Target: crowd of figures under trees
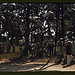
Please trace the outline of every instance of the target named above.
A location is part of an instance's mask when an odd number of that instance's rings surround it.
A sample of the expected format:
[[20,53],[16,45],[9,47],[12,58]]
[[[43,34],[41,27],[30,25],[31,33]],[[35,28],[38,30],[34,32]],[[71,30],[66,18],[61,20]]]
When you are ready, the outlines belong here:
[[31,46],[39,44],[43,45],[42,44],[45,42],[49,42],[47,41],[52,40],[56,43],[57,39],[58,41],[60,37],[61,37],[65,39],[67,37],[72,40],[75,38],[75,28],[74,30],[75,26],[75,4],[64,4],[56,3],[58,4],[48,3],[1,3],[0,6],[0,41],[5,41],[11,39],[11,45],[13,44],[13,40],[16,40],[16,43],[14,44],[18,45],[19,40],[23,39],[24,37],[25,39],[25,46],[23,54],[26,55],[28,55],[25,53],[27,53],[30,46],[31,44]]

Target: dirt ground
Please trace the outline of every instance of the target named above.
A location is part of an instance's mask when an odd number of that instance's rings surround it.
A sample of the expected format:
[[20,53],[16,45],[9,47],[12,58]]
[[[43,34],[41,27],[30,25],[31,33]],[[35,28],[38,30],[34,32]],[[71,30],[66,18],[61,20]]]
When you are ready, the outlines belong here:
[[[39,61],[34,61],[34,62],[20,62],[20,63],[15,63],[14,61],[13,63],[10,63],[10,61],[6,59],[2,59],[2,60],[0,60],[0,72],[25,72],[25,71],[33,71],[33,72],[36,72],[36,71],[75,71],[75,64],[73,64],[72,65],[64,68],[63,68],[63,65],[60,64],[59,65],[57,65],[53,62],[48,63],[49,64],[43,67],[42,67],[43,65],[46,64],[47,61],[44,60],[44,61],[41,61],[41,59]],[[42,67],[42,68],[41,67]]]

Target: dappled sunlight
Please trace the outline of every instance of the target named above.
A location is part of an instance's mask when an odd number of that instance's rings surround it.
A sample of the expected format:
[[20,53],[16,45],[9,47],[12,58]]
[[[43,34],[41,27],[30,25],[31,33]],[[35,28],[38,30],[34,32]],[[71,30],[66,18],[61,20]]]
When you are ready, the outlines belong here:
[[8,71],[6,72],[13,71],[20,71],[24,70],[24,71],[29,69],[33,69],[37,67],[39,68],[41,66],[45,64],[39,64],[41,63],[37,64],[27,63],[29,64],[14,64],[4,65],[0,65],[0,71]]
[[0,3],[0,72],[12,72],[29,71],[54,71],[75,71],[75,3],[70,4],[60,3]]

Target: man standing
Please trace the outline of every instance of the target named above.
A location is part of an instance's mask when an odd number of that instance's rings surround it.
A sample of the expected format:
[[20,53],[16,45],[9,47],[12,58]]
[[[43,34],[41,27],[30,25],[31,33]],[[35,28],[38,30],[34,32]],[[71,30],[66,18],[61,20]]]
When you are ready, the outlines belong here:
[[58,44],[59,48],[58,55],[58,59],[56,63],[59,64],[62,62],[62,59],[64,55],[63,54],[63,38],[60,38],[60,40]]
[[60,38],[59,47],[59,52],[62,59],[63,56],[63,38]]
[[48,49],[50,52],[50,58],[52,54],[53,57],[53,51],[54,45],[52,41],[49,41],[48,48]]
[[63,64],[64,66],[67,62],[66,63],[67,60],[66,49],[68,43],[67,40],[65,40],[63,48],[63,53],[64,57],[63,60]]
[[23,41],[19,40],[19,51],[21,54],[22,50],[22,42]]
[[67,57],[67,65],[68,67],[71,63],[71,50],[72,46],[70,41],[68,41],[68,43],[66,47],[66,51]]
[[15,44],[13,44],[13,53],[15,53]]
[[10,51],[11,47],[9,41],[7,44],[7,52],[10,53]]

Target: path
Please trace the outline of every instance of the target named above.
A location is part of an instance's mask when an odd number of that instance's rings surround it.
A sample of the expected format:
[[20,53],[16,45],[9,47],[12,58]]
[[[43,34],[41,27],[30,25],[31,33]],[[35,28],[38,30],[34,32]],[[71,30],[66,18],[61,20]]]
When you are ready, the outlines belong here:
[[[5,60],[0,60],[0,67],[0,72],[16,72],[27,71],[75,71],[75,64],[72,65],[66,68],[61,68],[64,66],[60,64],[61,65],[55,65],[54,63],[50,63],[41,69],[40,68],[47,62],[30,62],[24,63],[26,62],[19,63],[15,63],[11,64],[13,63],[5,64],[1,64],[2,63],[6,62],[8,60],[3,59]],[[40,69],[41,70],[39,70],[39,69]]]

